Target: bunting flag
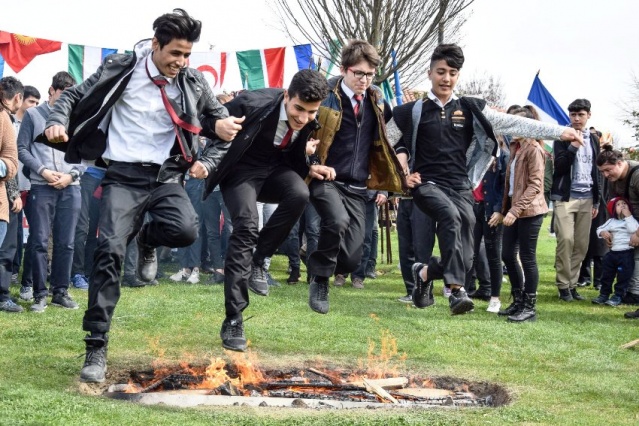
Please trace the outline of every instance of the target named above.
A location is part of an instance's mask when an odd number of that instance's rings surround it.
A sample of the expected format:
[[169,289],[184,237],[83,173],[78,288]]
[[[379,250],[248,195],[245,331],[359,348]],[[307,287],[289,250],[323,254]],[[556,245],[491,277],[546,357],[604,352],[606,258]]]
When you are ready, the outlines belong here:
[[239,66],[243,88],[249,90],[267,87],[275,87],[279,88],[283,87],[284,79],[284,71],[285,47],[260,50],[252,50],[236,52],[237,61]]
[[4,75],[4,66],[5,62],[4,59],[0,54],[0,77],[1,79]]
[[318,58],[317,64],[318,68],[317,70],[323,74],[327,78],[333,75],[334,68],[336,68],[336,64],[338,64],[340,59],[341,45],[337,40],[331,40],[330,42],[326,43],[324,51],[317,52]]
[[61,42],[48,40],[25,36],[17,34],[0,31],[0,53],[8,65],[12,68],[15,73],[18,73],[37,56],[43,54],[61,50]]
[[73,76],[77,83],[79,83],[85,80],[96,71],[103,61],[105,57],[113,53],[117,53],[117,49],[110,49],[79,45],[69,44],[68,47],[68,72]]
[[527,99],[527,103],[533,105],[537,110],[542,121],[546,122],[550,122],[561,125],[566,126],[570,124],[570,120],[568,116],[542,83],[539,78],[539,71],[535,77],[529,94]]
[[298,67],[298,71],[305,69],[316,69],[315,62],[313,59],[313,55],[312,48],[311,44],[306,44],[304,45],[297,45],[293,47]]
[[211,51],[207,52],[193,52],[189,58],[189,66],[202,72],[205,78],[210,85],[212,90],[216,92],[220,91],[223,86],[225,76],[227,67],[227,53],[223,52],[216,52]]

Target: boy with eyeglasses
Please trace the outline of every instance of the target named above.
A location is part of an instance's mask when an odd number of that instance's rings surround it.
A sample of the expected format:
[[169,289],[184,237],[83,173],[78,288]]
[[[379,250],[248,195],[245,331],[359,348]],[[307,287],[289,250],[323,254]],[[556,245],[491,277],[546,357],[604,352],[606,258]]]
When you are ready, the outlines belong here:
[[373,45],[361,40],[352,40],[341,50],[341,76],[329,80],[330,94],[321,105],[318,119],[322,127],[316,133],[315,138],[320,140],[316,154],[310,161],[333,168],[336,178],[332,181],[314,179],[309,182],[310,200],[321,219],[317,249],[308,257],[307,267],[311,281],[309,291],[309,305],[313,311],[324,314],[329,311],[328,290],[328,279],[335,274],[345,275],[356,270],[362,256],[364,238],[366,189],[385,191],[402,192],[401,167],[386,137],[384,124],[391,119],[391,108],[384,99],[381,90],[371,84],[381,61]]

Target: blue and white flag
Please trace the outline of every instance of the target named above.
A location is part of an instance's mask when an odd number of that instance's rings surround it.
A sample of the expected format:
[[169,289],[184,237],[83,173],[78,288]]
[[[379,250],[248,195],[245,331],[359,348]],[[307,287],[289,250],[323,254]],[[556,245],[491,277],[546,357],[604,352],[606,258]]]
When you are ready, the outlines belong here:
[[5,61],[1,54],[0,56],[0,78],[2,78],[3,77]]
[[540,116],[541,121],[548,122],[552,122],[560,125],[567,126],[570,124],[570,120],[568,116],[542,83],[539,78],[539,74],[537,72],[527,99],[527,103],[533,105],[537,110]]

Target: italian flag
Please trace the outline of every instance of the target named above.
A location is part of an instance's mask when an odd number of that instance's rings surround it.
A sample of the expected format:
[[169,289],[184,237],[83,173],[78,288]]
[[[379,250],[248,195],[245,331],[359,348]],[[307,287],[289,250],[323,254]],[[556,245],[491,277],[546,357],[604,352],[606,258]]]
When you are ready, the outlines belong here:
[[96,72],[106,56],[117,52],[117,49],[111,49],[88,46],[69,44],[68,47],[68,56],[69,58],[68,71],[74,78],[78,84],[85,80],[91,75]]
[[272,87],[279,88],[283,87],[284,73],[285,47],[260,50],[252,50],[236,52],[237,61],[239,66],[241,77],[243,88],[250,90],[268,87]]

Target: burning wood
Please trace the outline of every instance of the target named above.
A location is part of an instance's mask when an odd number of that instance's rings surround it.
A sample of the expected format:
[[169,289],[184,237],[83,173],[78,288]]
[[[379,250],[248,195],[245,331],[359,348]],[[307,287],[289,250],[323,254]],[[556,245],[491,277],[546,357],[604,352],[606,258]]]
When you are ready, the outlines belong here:
[[384,400],[388,400],[395,404],[399,404],[398,400],[392,396],[385,390],[380,386],[366,379],[362,379],[367,391],[374,393],[379,396]]

